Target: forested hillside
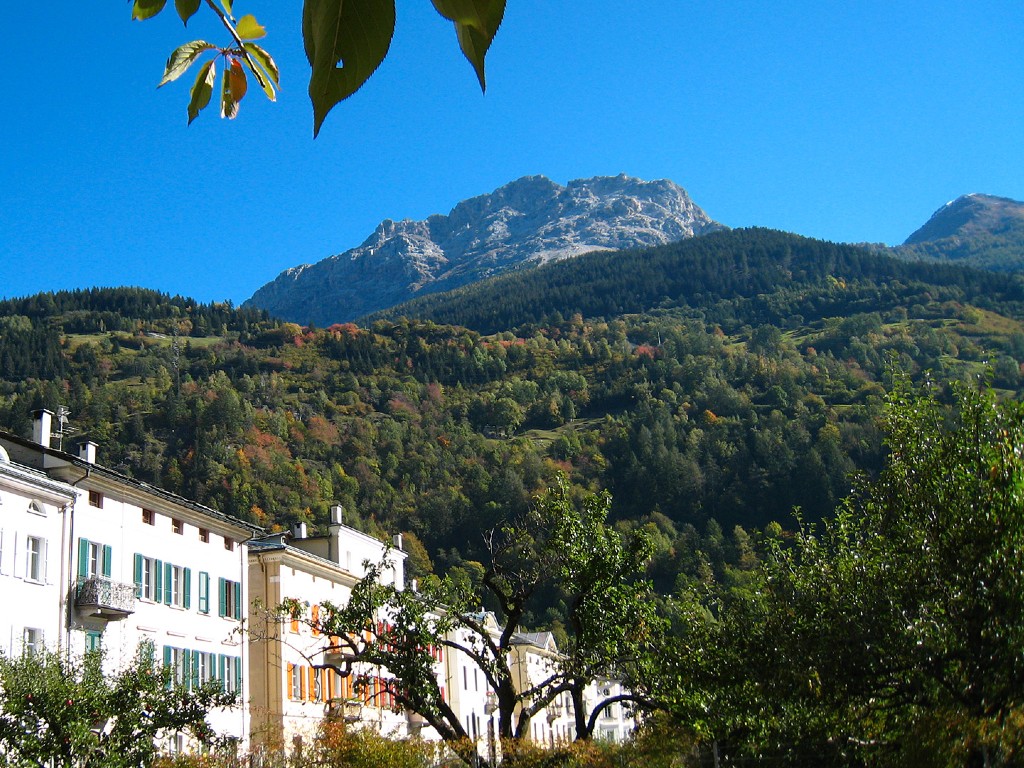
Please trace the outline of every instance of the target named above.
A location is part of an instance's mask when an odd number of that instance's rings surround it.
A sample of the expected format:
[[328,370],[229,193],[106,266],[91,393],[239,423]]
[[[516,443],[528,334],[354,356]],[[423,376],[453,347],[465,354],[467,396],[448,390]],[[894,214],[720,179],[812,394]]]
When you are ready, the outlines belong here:
[[67,405],[78,434],[98,441],[102,463],[262,525],[325,524],[329,504],[341,501],[354,524],[371,532],[407,532],[413,575],[459,567],[472,574],[481,548],[480,532],[520,508],[562,471],[580,486],[613,491],[613,513],[623,526],[648,526],[659,544],[652,575],[661,589],[698,577],[726,579],[750,566],[759,532],[774,521],[790,528],[794,505],[810,520],[829,512],[849,490],[851,471],[874,471],[882,462],[878,418],[888,365],[943,381],[990,375],[996,387],[1019,395],[1024,347],[1020,282],[952,268],[901,263],[853,249],[760,230],[717,234],[668,248],[586,257],[503,280],[491,295],[483,287],[432,305],[439,317],[461,318],[456,326],[432,320],[378,320],[368,327],[303,328],[226,305],[206,305],[137,289],[99,289],[0,302],[0,425],[28,435],[31,409]]
[[412,317],[466,326],[488,334],[577,312],[587,317],[610,317],[662,308],[698,309],[705,320],[727,326],[770,324],[794,327],[828,318],[903,306],[909,311],[932,300],[969,298],[980,306],[995,306],[1017,312],[1024,304],[1024,282],[1019,278],[931,262],[910,263],[854,246],[835,244],[772,230],[750,229],[719,232],[656,248],[599,253],[471,285],[451,293],[420,298],[368,318]]

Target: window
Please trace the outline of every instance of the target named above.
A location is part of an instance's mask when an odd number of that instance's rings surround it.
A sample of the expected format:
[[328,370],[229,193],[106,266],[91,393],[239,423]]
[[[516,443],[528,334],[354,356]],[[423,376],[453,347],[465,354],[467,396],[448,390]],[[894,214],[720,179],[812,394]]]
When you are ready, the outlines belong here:
[[188,650],[168,646],[164,646],[164,666],[170,668],[172,672],[171,684],[174,687],[185,685],[190,676],[188,674],[190,663],[190,654]]
[[210,539],[210,534],[208,529],[203,528],[199,528],[199,537],[200,541],[205,543],[209,543]]
[[232,581],[223,578],[219,578],[219,615],[222,617],[232,618],[238,620],[242,619],[241,602],[241,583]]
[[303,696],[304,667],[295,665],[289,663],[287,667],[288,685],[289,697],[293,700],[301,700]]
[[155,514],[152,510],[146,509],[142,509],[142,522],[147,525],[153,526],[155,523]]
[[86,652],[100,651],[102,647],[102,634],[100,631],[92,630],[87,630],[85,637],[85,648]]
[[103,495],[100,491],[93,490],[88,491],[88,501],[90,506],[101,508],[103,507]]
[[235,543],[233,539],[226,537],[224,539],[224,549],[230,551],[234,551]]
[[204,684],[217,678],[217,655],[214,653],[198,652],[194,652],[194,656],[197,660],[196,664],[197,670],[197,679],[200,684]]
[[162,562],[136,553],[135,558],[135,575],[136,597],[151,601],[159,601],[162,596],[162,579],[163,575]]
[[23,634],[23,652],[26,654],[37,654],[43,651],[44,645],[43,630],[36,628],[31,628],[25,627]]
[[240,657],[221,655],[220,660],[221,673],[220,677],[223,683],[223,688],[227,693],[241,692],[242,686],[241,663]]
[[112,562],[112,550],[110,546],[88,540],[83,538],[79,538],[78,555],[78,568],[77,573],[79,579],[110,578]]
[[183,522],[179,519],[173,517],[171,522],[172,528],[172,532],[179,535],[183,535]]
[[200,572],[198,586],[198,607],[200,613],[207,614],[210,612],[210,578],[208,573],[204,572]]
[[28,512],[42,516],[46,516],[46,511],[44,506],[40,502],[36,500],[32,500],[28,506]]
[[191,576],[191,569],[165,563],[165,590],[164,603],[186,609],[190,608]]
[[26,555],[25,580],[41,583],[44,581],[46,570],[46,541],[42,538],[31,536],[26,537]]

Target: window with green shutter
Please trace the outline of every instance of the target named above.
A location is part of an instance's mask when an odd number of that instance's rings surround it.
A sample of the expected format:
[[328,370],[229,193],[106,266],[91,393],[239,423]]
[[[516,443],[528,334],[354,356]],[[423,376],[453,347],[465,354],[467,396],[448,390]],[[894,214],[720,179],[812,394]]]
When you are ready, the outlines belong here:
[[208,572],[199,572],[198,593],[198,611],[207,615],[210,611],[210,597],[209,593],[210,583],[210,578]]

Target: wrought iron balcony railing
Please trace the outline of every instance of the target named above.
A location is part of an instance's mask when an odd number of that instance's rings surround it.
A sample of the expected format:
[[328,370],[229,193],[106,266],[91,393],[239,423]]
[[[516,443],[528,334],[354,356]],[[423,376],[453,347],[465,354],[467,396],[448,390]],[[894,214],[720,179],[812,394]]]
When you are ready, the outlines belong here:
[[117,582],[104,578],[79,579],[76,586],[75,605],[82,612],[95,617],[114,621],[123,619],[135,612],[136,589],[134,585]]

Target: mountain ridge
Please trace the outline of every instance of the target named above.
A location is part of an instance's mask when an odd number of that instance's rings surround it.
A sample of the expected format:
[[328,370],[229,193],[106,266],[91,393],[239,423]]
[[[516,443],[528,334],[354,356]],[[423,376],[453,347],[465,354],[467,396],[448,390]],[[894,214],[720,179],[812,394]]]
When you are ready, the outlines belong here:
[[660,245],[724,228],[695,205],[685,190],[669,180],[646,181],[622,175],[573,180],[562,186],[541,175],[522,177],[491,192],[459,202],[447,215],[435,214],[422,221],[384,219],[360,246],[311,264],[292,267],[259,289],[243,306],[265,309],[287,320],[324,325],[353,319],[401,303],[418,295],[442,291],[523,267],[567,258],[591,251]]

